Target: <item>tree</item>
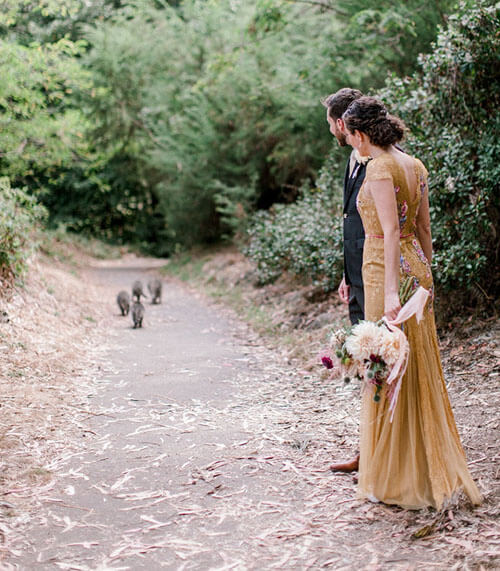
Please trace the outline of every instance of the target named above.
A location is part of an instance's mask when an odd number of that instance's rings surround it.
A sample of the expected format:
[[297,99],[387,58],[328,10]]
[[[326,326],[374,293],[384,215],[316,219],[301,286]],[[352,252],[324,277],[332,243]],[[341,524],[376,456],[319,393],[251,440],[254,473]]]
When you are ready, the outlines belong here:
[[[230,0],[183,0],[100,0],[90,3],[83,0],[5,0],[0,36],[17,63],[6,65],[7,77],[14,77],[16,65],[25,87],[24,115],[16,114],[19,102],[13,85],[3,88],[10,114],[3,165],[13,177],[41,193],[54,221],[65,221],[71,228],[151,245],[163,253],[182,245],[211,241],[242,230],[254,209],[297,200],[301,186],[313,183],[331,144],[319,98],[345,85],[371,90],[382,85],[389,70],[405,73],[415,65],[417,50],[427,49],[438,21],[442,21],[449,2],[441,0],[423,10],[415,2],[362,0],[312,1],[259,0],[253,3]],[[51,83],[36,74],[29,78],[28,57],[43,57]]]
[[0,70],[2,77],[0,88],[0,146],[2,150],[0,161],[3,174],[10,176],[16,185],[27,185],[40,192],[58,172],[72,162],[74,154],[86,143],[82,141],[84,124],[82,114],[74,107],[73,94],[76,90],[89,88],[90,82],[88,74],[83,71],[76,58],[81,51],[83,45],[63,39],[53,44],[42,45],[34,44],[28,47],[0,39]]
[[461,299],[468,303],[474,298],[493,299],[498,291],[499,277],[498,263],[499,257],[500,197],[498,192],[500,145],[499,141],[500,127],[500,76],[498,72],[498,63],[500,56],[500,6],[488,2],[462,2],[458,13],[450,18],[449,27],[439,34],[433,52],[421,58],[422,71],[407,80],[394,79],[381,96],[390,103],[394,111],[403,116],[411,132],[408,143],[412,151],[423,159],[430,173],[430,197],[435,251],[435,275],[443,291],[453,292],[455,301],[459,303]]

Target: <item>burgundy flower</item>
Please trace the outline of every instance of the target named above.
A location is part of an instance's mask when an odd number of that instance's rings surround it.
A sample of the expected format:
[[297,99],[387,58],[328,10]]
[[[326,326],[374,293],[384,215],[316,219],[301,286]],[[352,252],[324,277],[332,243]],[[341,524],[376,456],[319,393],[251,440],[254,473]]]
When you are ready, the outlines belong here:
[[326,356],[325,356],[320,360],[322,360],[322,364],[328,369],[332,369],[333,367],[333,363],[331,358]]

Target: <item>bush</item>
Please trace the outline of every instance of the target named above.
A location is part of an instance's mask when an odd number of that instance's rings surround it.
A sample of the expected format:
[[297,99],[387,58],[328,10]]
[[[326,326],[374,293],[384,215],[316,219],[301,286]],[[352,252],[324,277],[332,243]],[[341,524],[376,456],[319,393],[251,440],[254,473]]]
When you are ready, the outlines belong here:
[[[167,251],[241,234],[255,209],[296,200],[301,186],[313,182],[332,142],[319,98],[347,84],[362,88],[383,85],[388,69],[403,74],[414,68],[418,52],[427,49],[453,0],[438,0],[427,7],[423,15],[419,0],[389,2],[340,0],[325,3],[264,0],[252,2],[185,0],[177,3],[145,1],[122,4],[109,19],[100,20],[84,30],[91,49],[83,60],[95,83],[83,107],[90,123],[96,127],[87,134],[98,156],[114,157],[101,176],[109,189],[104,195],[100,186],[81,183],[82,192],[95,193],[95,207],[109,197],[110,208],[114,204],[134,213],[132,199],[149,206],[135,215],[137,234],[143,224],[151,228],[144,213],[153,212],[164,225],[164,233],[148,232],[148,241],[164,242]],[[115,217],[111,222],[97,218],[97,225],[113,231],[122,224],[130,227],[131,219]]]
[[[500,177],[500,141],[498,137],[500,130],[500,77],[498,73],[500,8],[483,1],[471,5],[463,3],[458,14],[450,17],[448,30],[440,32],[432,53],[420,59],[421,71],[404,80],[393,78],[379,95],[390,107],[392,111],[404,119],[411,133],[406,144],[407,150],[421,159],[429,169],[431,212],[435,255],[433,261],[434,275],[438,293],[453,294],[453,309],[468,304],[473,298],[495,299],[499,289],[499,258],[500,198],[497,185]],[[317,182],[323,193],[307,195],[295,205],[275,207],[274,213],[260,213],[249,233],[251,239],[247,254],[256,262],[261,282],[270,282],[286,270],[322,281],[329,288],[334,287],[341,274],[341,240],[340,217],[331,206],[334,202],[335,179],[341,180],[341,174],[332,175],[340,161],[339,150],[334,147]]]
[[326,291],[336,287],[341,278],[343,265],[341,211],[334,207],[328,192],[318,189],[304,191],[302,197],[292,205],[277,204],[269,211],[261,211],[256,214],[248,231],[249,243],[244,252],[256,265],[259,284],[263,285],[274,281],[284,272],[308,278],[314,283],[323,286]]
[[32,232],[36,225],[46,217],[46,211],[44,207],[37,203],[36,199],[20,189],[11,188],[9,178],[0,178],[0,277],[7,282],[11,282],[22,274],[25,269],[26,263],[36,244],[33,239]]
[[2,79],[0,83],[0,106],[2,121],[0,133],[0,168],[3,175],[8,176],[14,185],[35,189],[38,194],[48,190],[54,177],[72,164],[75,155],[85,151],[86,146],[82,134],[85,124],[82,114],[74,105],[74,92],[90,88],[90,80],[88,74],[82,70],[78,58],[83,49],[82,42],[76,43],[64,40],[48,45],[32,44],[28,47],[0,38],[0,71]]
[[494,297],[498,291],[499,283],[498,265],[499,245],[497,232],[500,225],[500,199],[498,191],[500,144],[498,136],[500,129],[500,76],[498,69],[500,38],[498,31],[500,24],[500,6],[482,1],[471,5],[462,2],[460,12],[450,18],[448,29],[439,34],[433,53],[421,58],[422,72],[405,81],[395,80],[382,92],[382,97],[391,104],[392,110],[403,117],[412,133],[408,143],[410,151],[421,158],[429,169],[431,213],[435,254],[434,273],[437,284],[442,292],[453,292],[455,303],[460,299],[464,302],[479,291]]

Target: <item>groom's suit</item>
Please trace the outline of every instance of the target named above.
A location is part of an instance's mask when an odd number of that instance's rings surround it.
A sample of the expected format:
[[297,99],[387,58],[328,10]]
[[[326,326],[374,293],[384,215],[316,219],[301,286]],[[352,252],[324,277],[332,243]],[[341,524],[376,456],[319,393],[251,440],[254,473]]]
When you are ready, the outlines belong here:
[[343,197],[343,226],[344,248],[344,270],[345,282],[350,287],[349,304],[349,313],[352,324],[364,318],[364,297],[362,275],[362,268],[363,250],[365,235],[361,219],[356,206],[357,196],[366,174],[366,164],[357,163],[353,154],[347,164],[344,180]]

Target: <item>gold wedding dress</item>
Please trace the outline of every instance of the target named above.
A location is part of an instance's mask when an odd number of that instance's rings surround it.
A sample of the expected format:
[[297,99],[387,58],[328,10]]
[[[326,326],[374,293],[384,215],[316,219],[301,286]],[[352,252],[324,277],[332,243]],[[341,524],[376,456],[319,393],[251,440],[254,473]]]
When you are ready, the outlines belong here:
[[[410,352],[407,370],[404,376],[392,423],[390,421],[389,403],[383,392],[380,402],[373,401],[373,387],[368,387],[363,391],[360,430],[360,463],[358,496],[415,510],[429,505],[438,509],[462,487],[474,504],[481,503],[481,496],[469,473],[448,397],[442,370],[437,340],[432,299],[428,300],[422,320],[417,324],[415,316],[402,325],[409,342]],[[365,293],[365,319],[377,321],[384,315],[384,248],[383,233],[373,201],[365,192],[365,184],[371,180],[390,179],[394,187],[397,203],[400,226],[400,274],[415,276],[421,286],[433,292],[433,282],[430,267],[415,234],[417,213],[423,193],[427,192],[427,173],[422,163],[415,158],[416,187],[410,193],[404,169],[390,153],[384,153],[368,163],[364,184],[358,196],[358,207],[366,233],[363,262],[363,277]]]

